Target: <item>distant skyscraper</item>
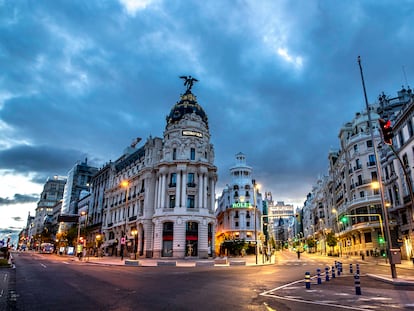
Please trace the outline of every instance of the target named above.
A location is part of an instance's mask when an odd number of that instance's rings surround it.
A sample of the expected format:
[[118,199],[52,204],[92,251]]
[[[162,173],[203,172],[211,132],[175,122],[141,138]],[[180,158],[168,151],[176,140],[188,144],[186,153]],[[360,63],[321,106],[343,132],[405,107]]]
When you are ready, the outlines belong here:
[[78,163],[68,172],[67,181],[64,191],[62,207],[62,214],[78,214],[78,201],[82,190],[90,191],[90,182],[93,176],[97,173],[98,169],[87,164],[87,158],[83,163]]
[[33,228],[29,231],[33,232],[31,238],[40,241],[40,237],[39,236],[45,228],[45,222],[47,222],[49,217],[51,218],[53,215],[53,208],[61,199],[62,201],[66,181],[66,177],[55,176],[48,179],[45,184],[36,208],[35,215],[33,223]]

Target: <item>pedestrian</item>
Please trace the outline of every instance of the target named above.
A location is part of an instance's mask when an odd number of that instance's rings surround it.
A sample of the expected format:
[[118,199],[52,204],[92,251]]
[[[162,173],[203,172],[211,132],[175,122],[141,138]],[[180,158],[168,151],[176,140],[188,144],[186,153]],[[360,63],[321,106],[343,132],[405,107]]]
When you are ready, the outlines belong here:
[[297,258],[300,259],[300,253],[301,253],[299,249],[297,251]]

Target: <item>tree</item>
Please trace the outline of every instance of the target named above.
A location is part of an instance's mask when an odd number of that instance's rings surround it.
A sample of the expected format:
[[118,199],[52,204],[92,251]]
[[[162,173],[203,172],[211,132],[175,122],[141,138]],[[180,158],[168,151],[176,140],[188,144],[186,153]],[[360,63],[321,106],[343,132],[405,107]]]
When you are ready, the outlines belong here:
[[331,253],[333,253],[333,249],[337,244],[337,239],[334,233],[333,232],[329,232],[326,237],[327,244],[330,248],[331,246]]

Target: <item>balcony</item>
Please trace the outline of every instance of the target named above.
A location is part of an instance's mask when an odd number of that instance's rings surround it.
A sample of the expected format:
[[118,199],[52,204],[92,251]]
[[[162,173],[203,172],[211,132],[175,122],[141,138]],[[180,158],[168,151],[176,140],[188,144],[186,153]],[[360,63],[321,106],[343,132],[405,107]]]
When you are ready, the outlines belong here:
[[190,182],[186,184],[188,185],[187,186],[192,188],[196,187],[196,184],[194,182]]
[[171,188],[172,188],[176,187],[176,183],[169,183],[169,185],[167,185]]
[[130,218],[129,216],[129,221],[135,221],[137,218],[137,216],[131,216]]
[[111,223],[108,223],[107,226],[109,228],[113,226],[113,225],[112,221]]

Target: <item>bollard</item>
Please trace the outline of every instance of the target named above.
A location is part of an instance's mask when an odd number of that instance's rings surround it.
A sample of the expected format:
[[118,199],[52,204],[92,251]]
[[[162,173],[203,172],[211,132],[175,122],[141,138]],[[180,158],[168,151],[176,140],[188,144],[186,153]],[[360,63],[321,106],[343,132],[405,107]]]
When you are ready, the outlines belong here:
[[337,276],[340,276],[341,274],[341,269],[340,262],[338,262],[337,265],[336,270],[337,268]]
[[356,295],[361,295],[360,278],[359,274],[355,274],[354,276],[355,290]]
[[335,266],[332,266],[331,270],[332,272],[332,279],[335,278]]
[[329,267],[325,267],[325,280],[328,281],[329,281]]
[[321,275],[321,269],[318,268],[317,271],[317,284],[322,284]]
[[339,262],[340,272],[343,273],[343,269],[342,262]]
[[305,283],[306,289],[310,289],[310,272],[306,272],[305,275]]
[[353,265],[351,262],[350,266],[349,271],[350,269],[350,274],[353,274]]
[[359,263],[357,263],[356,266],[356,272],[359,276],[360,274]]

